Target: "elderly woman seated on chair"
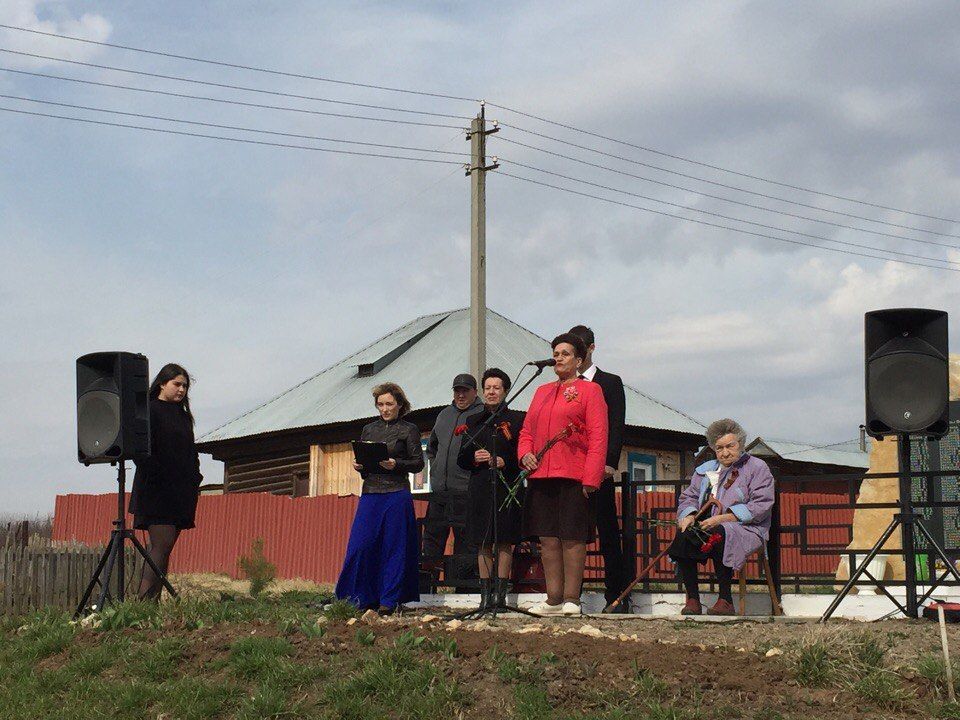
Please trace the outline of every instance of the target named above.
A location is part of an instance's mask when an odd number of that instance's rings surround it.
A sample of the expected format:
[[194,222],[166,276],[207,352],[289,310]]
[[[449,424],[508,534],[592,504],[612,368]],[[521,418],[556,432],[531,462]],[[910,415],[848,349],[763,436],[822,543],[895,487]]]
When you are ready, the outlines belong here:
[[774,496],[774,481],[767,463],[744,452],[745,432],[737,422],[723,418],[710,424],[705,434],[707,443],[717,457],[697,467],[689,485],[681,494],[677,511],[678,535],[670,547],[669,555],[678,565],[686,591],[686,601],[682,615],[698,615],[702,613],[698,584],[698,564],[711,559],[719,588],[719,599],[707,612],[711,615],[735,615],[731,591],[734,570],[741,570],[747,559],[761,549],[768,540]]

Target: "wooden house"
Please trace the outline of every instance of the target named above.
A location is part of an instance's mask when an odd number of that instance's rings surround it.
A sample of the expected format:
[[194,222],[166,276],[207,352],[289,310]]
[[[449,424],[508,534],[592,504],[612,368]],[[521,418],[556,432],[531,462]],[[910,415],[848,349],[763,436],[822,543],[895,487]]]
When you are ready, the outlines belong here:
[[[299,496],[359,494],[361,482],[353,467],[349,442],[358,437],[362,426],[377,416],[370,390],[380,382],[394,381],[404,389],[414,408],[406,418],[418,425],[426,439],[439,411],[452,401],[452,377],[468,370],[469,312],[468,308],[419,317],[302,382],[199,438],[199,449],[224,462],[224,493],[259,492]],[[626,438],[619,465],[641,483],[678,479],[688,474],[694,453],[703,442],[703,426],[694,419],[630,386],[626,388]],[[487,366],[502,368],[510,375],[516,388],[534,371],[525,362],[550,356],[550,342],[495,312],[487,310]],[[537,386],[554,378],[549,369],[514,402],[514,408],[525,411]]]

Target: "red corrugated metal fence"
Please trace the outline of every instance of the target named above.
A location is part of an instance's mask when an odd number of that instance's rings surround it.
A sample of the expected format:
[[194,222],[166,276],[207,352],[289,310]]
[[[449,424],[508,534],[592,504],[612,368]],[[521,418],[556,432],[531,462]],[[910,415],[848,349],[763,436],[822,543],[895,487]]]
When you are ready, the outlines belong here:
[[[254,538],[264,538],[264,555],[276,565],[280,578],[303,578],[325,583],[336,582],[359,498],[331,496],[295,498],[259,493],[200,497],[195,529],[183,533],[171,558],[170,572],[216,572],[238,577],[237,558],[249,552]],[[57,497],[53,530],[54,541],[74,541],[90,545],[105,544],[117,509],[115,494],[99,495],[66,495]],[[782,533],[781,574],[786,575],[833,575],[840,557],[800,553],[798,533]],[[782,526],[794,526],[800,523],[800,505],[844,503],[845,494],[819,493],[781,493],[780,512]],[[636,510],[639,518],[673,519],[674,494],[670,492],[638,493]],[[816,524],[851,524],[853,509],[809,511],[807,521]],[[846,528],[811,530],[808,534],[809,543],[842,545],[849,541]],[[590,557],[585,577],[591,580],[602,576],[602,559]],[[671,563],[664,559],[652,579],[670,580],[675,576]],[[658,550],[674,536],[671,528],[657,528]],[[425,501],[415,501],[417,517],[423,517],[426,507]],[[638,533],[644,533],[644,523],[638,522]],[[642,540],[638,538],[638,550],[642,550]],[[599,550],[595,543],[589,550]],[[756,567],[747,570],[755,575]]]

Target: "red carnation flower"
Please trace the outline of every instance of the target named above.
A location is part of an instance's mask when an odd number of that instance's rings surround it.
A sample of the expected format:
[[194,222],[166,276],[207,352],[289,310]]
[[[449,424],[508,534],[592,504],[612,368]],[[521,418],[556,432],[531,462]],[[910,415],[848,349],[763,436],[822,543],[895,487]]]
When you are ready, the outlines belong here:
[[701,547],[701,552],[707,553],[711,552],[713,548],[719,543],[723,536],[719,533],[712,533],[707,540]]
[[456,426],[454,430],[454,435],[459,436],[466,432],[468,428],[467,424],[461,424]]

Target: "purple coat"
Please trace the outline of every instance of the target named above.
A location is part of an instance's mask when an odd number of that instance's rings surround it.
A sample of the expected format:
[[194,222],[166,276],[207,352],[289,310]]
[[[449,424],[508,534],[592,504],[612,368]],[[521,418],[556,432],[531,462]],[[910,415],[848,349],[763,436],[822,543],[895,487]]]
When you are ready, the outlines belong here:
[[[717,488],[717,498],[723,509],[713,508],[712,514],[732,512],[739,520],[723,523],[726,536],[723,558],[723,565],[739,570],[750,556],[760,549],[768,539],[774,498],[774,480],[767,463],[745,452],[730,468],[722,468],[717,460],[708,461],[697,467],[689,485],[681,494],[677,512],[677,520],[696,513],[703,504],[710,487],[706,472],[721,470],[720,478]],[[724,487],[732,474],[733,480],[729,488]]]

